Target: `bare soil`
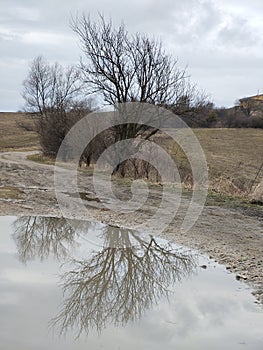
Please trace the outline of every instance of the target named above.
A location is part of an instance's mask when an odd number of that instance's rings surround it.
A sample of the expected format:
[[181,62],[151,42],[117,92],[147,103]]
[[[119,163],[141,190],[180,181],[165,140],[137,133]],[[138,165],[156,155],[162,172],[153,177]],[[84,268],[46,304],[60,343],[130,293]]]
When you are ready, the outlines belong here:
[[[166,231],[161,233],[163,237],[175,242],[197,249],[213,258],[220,263],[224,264],[228,270],[236,274],[237,278],[253,287],[255,298],[263,304],[263,217],[261,209],[257,208],[257,215],[254,210],[244,210],[207,205],[192,230],[183,235],[178,229],[183,219],[191,197],[190,195],[183,194],[180,208],[175,218]],[[29,215],[62,216],[61,211],[57,201],[54,186],[54,166],[30,161],[26,157],[33,152],[1,152],[0,157],[0,189],[0,215],[7,215],[22,216]],[[134,213],[124,213],[120,214],[111,211],[105,206],[107,198],[103,201],[98,199],[93,187],[92,178],[89,172],[81,171],[78,176],[78,182],[81,199],[74,193],[67,189],[66,179],[68,170],[60,168],[60,176],[65,179],[65,190],[59,190],[62,197],[66,204],[70,202],[68,216],[74,218],[96,220],[109,224],[128,227],[132,228],[138,224],[143,222],[154,214],[161,200],[162,190],[160,186],[151,186],[148,200],[142,208]],[[114,189],[116,196],[123,200],[128,200],[131,196],[129,181],[114,181]],[[85,203],[85,211],[79,210],[78,204],[82,199]],[[158,228],[162,222],[156,223],[155,233],[159,235]],[[12,196],[8,196],[7,192],[11,190]],[[173,200],[172,196],[169,200]]]

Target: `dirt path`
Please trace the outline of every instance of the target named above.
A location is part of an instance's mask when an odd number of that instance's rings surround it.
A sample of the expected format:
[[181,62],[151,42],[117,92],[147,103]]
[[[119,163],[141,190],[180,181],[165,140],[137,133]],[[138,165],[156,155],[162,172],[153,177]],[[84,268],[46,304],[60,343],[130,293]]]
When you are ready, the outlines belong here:
[[[253,286],[256,298],[263,303],[263,222],[262,218],[247,216],[236,210],[230,210],[218,207],[205,207],[194,228],[186,234],[179,233],[178,228],[183,219],[190,200],[189,196],[183,196],[181,206],[176,218],[162,236],[172,241],[200,250],[225,265],[227,269],[233,272],[241,279]],[[54,167],[50,165],[40,164],[26,160],[27,155],[31,152],[8,152],[0,154],[0,185],[18,188],[22,193],[15,198],[11,199],[0,198],[0,215],[12,215],[16,216],[29,215],[62,216],[61,210],[57,202],[54,184]],[[70,203],[68,215],[74,218],[99,220],[103,222],[128,227],[132,227],[150,217],[154,214],[161,200],[162,190],[157,186],[151,188],[149,198],[143,208],[135,213],[114,213],[106,208],[97,198],[93,188],[92,179],[87,173],[83,172],[78,176],[79,191],[85,194],[85,211],[78,210],[80,199],[76,197],[76,193],[66,190],[68,185],[66,181],[69,170],[60,168],[59,175],[65,179],[65,189],[59,190],[60,198],[65,204]],[[114,185],[115,193],[118,197],[124,200],[130,197],[129,186],[123,181]],[[158,233],[158,226],[160,222],[155,226]]]

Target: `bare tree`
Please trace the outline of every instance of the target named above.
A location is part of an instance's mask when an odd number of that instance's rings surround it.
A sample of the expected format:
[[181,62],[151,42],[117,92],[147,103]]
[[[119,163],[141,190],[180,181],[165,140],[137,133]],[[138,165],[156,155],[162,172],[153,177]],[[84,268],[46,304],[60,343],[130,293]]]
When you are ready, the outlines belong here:
[[30,65],[27,78],[23,81],[23,90],[22,95],[25,101],[25,110],[35,117],[35,129],[40,136],[40,141],[42,148],[44,154],[56,155],[58,149],[67,132],[74,123],[90,111],[89,104],[87,100],[83,97],[84,86],[81,77],[80,71],[75,66],[71,66],[64,68],[58,63],[51,64],[44,60],[42,56],[37,56]]
[[[80,67],[89,93],[100,95],[106,104],[110,104],[118,108],[125,102],[143,102],[166,107],[181,115],[194,112],[206,103],[206,97],[197,90],[196,86],[191,84],[186,69],[179,68],[178,61],[171,55],[166,52],[161,42],[139,33],[130,35],[123,24],[115,28],[111,21],[106,21],[104,17],[100,14],[98,22],[91,20],[89,16],[84,15],[72,20],[72,27],[80,39],[84,56],[80,63]],[[112,128],[111,133],[112,137],[107,138],[112,143],[126,139],[150,139],[159,129],[151,128],[144,125],[133,123],[125,122],[125,113],[122,109],[123,123]],[[115,169],[123,176],[126,168],[126,162]],[[140,143],[135,142],[137,150]],[[110,145],[106,143],[105,148]]]
[[74,103],[79,99],[79,94],[83,88],[83,85],[80,78],[80,71],[74,66],[70,66],[64,69],[59,63],[49,64],[42,56],[38,56],[31,62],[27,78],[23,82],[23,90],[22,95],[26,103],[25,107],[27,112],[33,112],[44,116],[51,111],[60,109],[67,110],[71,108]]
[[178,68],[178,61],[165,52],[162,43],[143,34],[130,35],[123,24],[116,28],[113,25],[111,21],[107,22],[101,14],[97,23],[84,15],[82,17],[72,21],[72,25],[73,29],[77,34],[81,42],[83,51],[86,59],[81,61],[81,68],[84,74],[84,78],[91,93],[99,93],[103,98],[106,103],[114,105],[118,103],[137,101],[138,102],[146,102],[158,105],[177,105],[187,98],[188,102],[187,108],[197,102],[199,102],[198,94],[195,86],[191,85],[186,70]]

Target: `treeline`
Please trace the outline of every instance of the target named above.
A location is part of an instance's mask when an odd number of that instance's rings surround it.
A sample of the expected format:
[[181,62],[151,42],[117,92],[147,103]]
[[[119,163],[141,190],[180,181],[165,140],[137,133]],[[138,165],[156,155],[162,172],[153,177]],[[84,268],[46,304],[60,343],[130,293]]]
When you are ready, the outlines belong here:
[[215,125],[216,126],[230,128],[263,128],[263,109],[259,106],[253,109],[248,113],[246,110],[239,106],[237,106],[227,109],[223,108],[215,110],[217,121]]
[[207,105],[201,113],[197,113],[194,117],[185,116],[184,119],[188,126],[195,128],[259,128],[263,128],[263,108],[259,107],[255,108],[249,113],[245,110],[239,106],[237,106],[230,108],[216,108],[212,103]]

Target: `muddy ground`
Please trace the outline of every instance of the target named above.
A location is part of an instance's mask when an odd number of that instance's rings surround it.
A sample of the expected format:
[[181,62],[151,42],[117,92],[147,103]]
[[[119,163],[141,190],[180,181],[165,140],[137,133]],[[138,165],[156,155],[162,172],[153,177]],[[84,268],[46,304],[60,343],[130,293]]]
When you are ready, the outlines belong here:
[[[133,213],[119,213],[113,212],[107,208],[108,197],[100,201],[95,193],[91,175],[83,170],[78,176],[78,185],[83,201],[77,196],[71,184],[67,181],[69,169],[58,169],[58,175],[64,180],[61,188],[54,189],[54,166],[36,163],[26,159],[28,152],[6,152],[0,154],[0,215],[11,215],[18,216],[31,215],[62,216],[61,207],[57,202],[56,191],[59,195],[60,201],[64,209],[63,213],[72,218],[98,220],[108,224],[134,228],[138,224],[143,223],[156,212],[156,208],[160,205],[163,189],[159,186],[151,186],[148,200],[140,209]],[[169,226],[161,235],[171,241],[197,249],[213,258],[220,263],[224,264],[228,270],[234,272],[238,278],[253,287],[253,293],[258,301],[263,303],[263,215],[253,216],[238,209],[230,209],[214,206],[206,206],[193,228],[186,233],[182,234],[179,229],[185,215],[186,210],[189,205],[191,196],[184,194],[181,200],[180,208],[175,218]],[[115,195],[122,200],[126,200],[132,198],[128,181],[116,181],[113,187]],[[164,226],[167,215],[163,215],[161,220],[157,221],[152,232],[160,235],[159,228]],[[172,194],[168,199],[167,208],[174,201]],[[86,205],[79,207],[80,202]]]

